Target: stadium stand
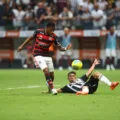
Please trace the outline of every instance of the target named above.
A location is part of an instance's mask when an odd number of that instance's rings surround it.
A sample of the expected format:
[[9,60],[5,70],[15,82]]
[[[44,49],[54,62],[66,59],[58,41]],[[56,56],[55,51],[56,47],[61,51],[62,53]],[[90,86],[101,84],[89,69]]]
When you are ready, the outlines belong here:
[[[73,33],[72,32],[73,36],[72,35],[73,38],[75,33],[75,37],[79,37],[78,40],[80,40],[80,37],[85,37],[83,36],[91,37],[92,40],[92,34],[94,38],[95,37],[101,37],[104,33],[105,35],[104,30],[106,30],[106,32],[109,27],[113,26],[117,29],[117,33],[119,34],[120,22],[120,0],[110,1],[112,0],[1,0],[0,3],[0,15],[0,38],[12,38],[11,42],[12,41],[15,46],[16,47],[13,47],[13,51],[11,47],[7,49],[11,49],[11,56],[15,56],[16,54],[15,53],[17,48],[20,43],[19,41],[22,41],[21,38],[25,38],[32,34],[34,30],[40,28],[44,28],[47,22],[51,20],[56,22],[56,30],[63,30],[64,27],[69,27]],[[2,59],[0,57],[1,61],[0,64],[0,68],[22,68],[22,64],[21,60],[19,60],[18,61],[16,57],[10,57],[14,60],[11,63],[10,60]],[[83,68],[87,68],[91,65],[91,61],[90,60],[78,57],[77,59],[82,59],[84,65]],[[104,62],[103,59],[104,59],[104,55],[102,54],[103,57],[99,56],[101,59],[102,64],[96,67],[99,68],[105,68]],[[120,64],[119,55],[118,58],[116,68],[120,68]],[[67,68],[66,63],[68,61],[64,61],[64,68]],[[17,43],[16,41],[15,43],[15,38],[20,38]],[[56,60],[55,63],[56,68],[58,67]],[[80,52],[79,48],[74,48],[76,49]],[[20,56],[25,57],[25,56],[20,55],[18,59],[20,59]],[[14,30],[13,34],[10,30]],[[100,43],[102,47],[104,43]],[[75,45],[73,42],[73,47],[78,45]],[[104,46],[99,49],[104,49]],[[75,56],[74,60],[77,57]],[[96,31],[99,30],[101,31]],[[104,38],[103,41],[105,40]]]

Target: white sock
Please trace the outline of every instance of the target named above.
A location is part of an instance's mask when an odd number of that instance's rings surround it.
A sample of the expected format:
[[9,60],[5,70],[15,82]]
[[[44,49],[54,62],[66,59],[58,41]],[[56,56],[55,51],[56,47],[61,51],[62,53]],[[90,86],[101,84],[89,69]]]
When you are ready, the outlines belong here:
[[108,78],[107,78],[103,75],[102,74],[99,78],[99,80],[110,86],[111,84],[111,83]]

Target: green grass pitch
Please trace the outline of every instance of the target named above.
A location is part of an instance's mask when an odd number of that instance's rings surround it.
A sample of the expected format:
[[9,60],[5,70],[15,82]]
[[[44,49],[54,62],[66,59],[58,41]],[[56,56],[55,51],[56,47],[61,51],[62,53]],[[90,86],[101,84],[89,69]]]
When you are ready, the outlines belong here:
[[[45,79],[41,70],[0,70],[0,120],[120,120],[120,85],[113,91],[111,91],[107,85],[100,83],[98,89],[96,93],[92,95],[82,96],[77,96],[74,94],[59,94],[55,96],[51,94],[44,94],[40,92],[46,90],[47,90],[46,84],[45,83]],[[58,88],[64,86],[67,82],[68,84],[67,77],[68,70],[60,71],[55,70],[55,87]],[[120,81],[120,70],[112,71],[98,70],[105,75],[112,81]],[[77,71],[77,75],[80,76],[86,73],[86,70],[79,70],[81,71]]]

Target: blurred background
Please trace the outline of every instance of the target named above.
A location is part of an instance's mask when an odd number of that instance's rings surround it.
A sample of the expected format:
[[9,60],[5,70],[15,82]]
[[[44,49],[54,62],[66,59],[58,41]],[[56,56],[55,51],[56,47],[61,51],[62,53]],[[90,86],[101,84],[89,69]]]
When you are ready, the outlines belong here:
[[[30,43],[29,45],[25,47],[23,51],[19,53],[16,52],[18,47],[25,39],[33,34],[34,30],[40,28],[44,28],[46,24],[49,20],[55,21],[56,25],[56,29],[55,32],[59,38],[59,42],[64,46],[67,46],[68,43],[71,43],[73,47],[72,50],[64,53],[62,53],[56,49],[56,48],[53,44],[50,48],[51,54],[53,54],[53,59],[55,68],[60,70],[67,69],[71,69],[70,65],[72,60],[77,59],[82,60],[83,64],[83,68],[89,68],[94,58],[99,58],[101,61],[101,65],[98,66],[99,69],[105,69],[110,70],[107,66],[107,64],[111,64],[115,67],[112,70],[120,69],[120,10],[120,0],[0,0],[0,69],[11,68],[21,68],[26,69],[31,68],[29,69],[35,68],[32,58],[32,50],[34,43]],[[108,39],[113,39],[111,40],[116,42],[114,49],[117,53],[109,55],[106,52],[106,44]],[[108,38],[108,33],[112,26],[115,30],[113,33],[115,33],[117,37],[112,38],[111,36]],[[112,63],[109,63],[110,59],[112,60]],[[108,47],[109,45],[112,43],[108,43]]]

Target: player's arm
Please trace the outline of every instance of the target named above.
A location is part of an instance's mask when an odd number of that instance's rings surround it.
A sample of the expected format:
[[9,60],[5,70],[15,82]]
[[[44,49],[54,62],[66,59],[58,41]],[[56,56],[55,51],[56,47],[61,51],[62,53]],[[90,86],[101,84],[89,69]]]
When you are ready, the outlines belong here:
[[33,34],[33,35],[27,38],[18,48],[17,52],[20,52],[24,47],[25,46],[33,40],[34,40],[38,31],[37,29]]
[[24,47],[25,46],[30,42],[33,40],[34,40],[34,36],[31,36],[25,40],[18,48],[17,52],[20,52]]
[[92,65],[86,74],[87,77],[89,77],[93,71],[96,65],[100,64],[100,61],[97,59],[95,59]]
[[62,93],[62,89],[60,88],[58,89],[57,90],[58,93]]
[[34,36],[31,36],[25,40],[18,48],[18,52],[20,52],[24,47],[25,46],[33,40],[34,40]]
[[62,46],[58,41],[58,37],[56,35],[56,41],[55,39],[54,43],[59,50],[62,51],[70,50],[72,47],[71,43],[70,45],[69,43],[67,47],[62,47]]
[[58,46],[57,44],[57,48],[61,51],[63,51],[70,50],[72,47],[71,43],[70,45],[69,43],[67,47],[62,47],[60,43]]
[[88,86],[83,86],[82,91],[80,91],[76,92],[76,95],[88,95],[89,91],[89,90]]
[[60,93],[69,93],[69,87],[68,89],[67,85],[66,85],[62,88],[57,89],[57,92]]

